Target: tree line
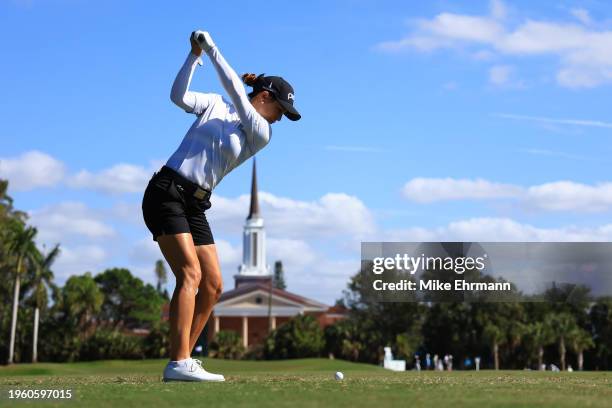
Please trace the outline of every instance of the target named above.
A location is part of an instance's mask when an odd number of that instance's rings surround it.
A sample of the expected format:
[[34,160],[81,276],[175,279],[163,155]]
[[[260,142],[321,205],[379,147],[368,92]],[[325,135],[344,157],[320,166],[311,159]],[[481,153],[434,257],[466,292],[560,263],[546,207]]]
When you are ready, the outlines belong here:
[[[608,370],[612,368],[612,299],[608,297],[593,298],[588,287],[572,284],[555,284],[542,293],[530,296],[509,296],[505,301],[492,301],[495,295],[477,295],[468,302],[456,300],[457,294],[426,293],[424,298],[406,302],[381,302],[371,291],[373,277],[366,265],[351,278],[338,304],[348,309],[348,317],[317,332],[315,319],[307,316],[298,317],[287,327],[280,327],[267,338],[261,353],[261,358],[294,358],[312,356],[331,356],[348,360],[378,364],[382,362],[385,346],[390,346],[396,358],[406,359],[409,367],[414,363],[417,354],[423,362],[426,355],[453,355],[457,368],[474,368],[468,364],[478,356],[481,360],[481,367],[495,369],[539,369],[544,365],[554,364],[564,370],[571,365],[573,369]],[[496,281],[491,277],[473,271],[462,276],[473,281]],[[436,273],[436,277],[446,281],[454,278],[452,271],[447,277]],[[425,278],[432,278],[431,273],[426,271]],[[411,277],[398,275],[398,279]]]
[[158,279],[157,289],[131,274],[129,270],[121,268],[108,269],[94,276],[89,272],[82,275],[69,277],[62,288],[55,283],[52,265],[61,251],[59,243],[48,251],[40,250],[35,243],[37,229],[27,224],[27,214],[14,208],[12,198],[7,194],[8,182],[0,179],[0,277],[0,297],[6,301],[0,302],[0,363],[22,362],[87,360],[105,358],[132,358],[161,357],[167,355],[168,333],[167,323],[161,321],[162,305],[168,301],[167,291],[163,287],[167,276],[162,262],[155,264],[155,272]]

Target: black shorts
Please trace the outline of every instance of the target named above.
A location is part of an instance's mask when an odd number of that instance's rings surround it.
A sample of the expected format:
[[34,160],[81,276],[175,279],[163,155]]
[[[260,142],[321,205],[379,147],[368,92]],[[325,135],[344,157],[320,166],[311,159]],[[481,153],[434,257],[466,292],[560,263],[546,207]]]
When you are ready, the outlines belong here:
[[209,192],[202,198],[196,198],[193,194],[193,190],[198,186],[186,179],[169,167],[164,166],[159,172],[155,173],[149,182],[144,194],[142,202],[142,208],[144,220],[147,227],[153,235],[153,240],[157,242],[157,237],[161,235],[169,235],[181,233],[191,233],[195,245],[205,245],[214,244],[213,236],[204,212],[211,207]]

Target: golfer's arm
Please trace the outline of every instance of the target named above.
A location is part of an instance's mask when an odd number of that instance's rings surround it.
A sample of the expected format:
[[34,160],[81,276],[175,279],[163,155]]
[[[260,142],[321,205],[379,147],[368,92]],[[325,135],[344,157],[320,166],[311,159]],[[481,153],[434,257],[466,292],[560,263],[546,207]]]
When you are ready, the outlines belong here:
[[173,103],[180,107],[188,113],[193,113],[197,115],[201,114],[209,106],[211,99],[211,95],[202,93],[189,91],[189,87],[198,61],[198,57],[190,52],[185,62],[176,77],[172,86],[170,97]]
[[270,125],[255,109],[250,101],[240,78],[229,65],[215,46],[210,49],[207,53],[218,75],[222,85],[230,98],[237,112],[246,134],[251,151],[254,153],[267,144],[271,136]]

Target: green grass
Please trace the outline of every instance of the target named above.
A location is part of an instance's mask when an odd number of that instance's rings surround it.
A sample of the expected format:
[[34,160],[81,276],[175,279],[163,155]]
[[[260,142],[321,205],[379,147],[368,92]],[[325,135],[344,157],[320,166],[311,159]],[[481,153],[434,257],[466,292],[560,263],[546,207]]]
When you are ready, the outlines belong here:
[[[604,372],[561,373],[521,371],[439,372],[416,372],[394,373],[372,365],[357,364],[336,360],[312,359],[269,362],[231,361],[206,359],[203,366],[210,371],[226,375],[226,383],[161,383],[161,373],[166,361],[162,360],[130,361],[106,361],[59,364],[28,364],[0,367],[0,406],[55,406],[120,407],[127,406],[151,408],[162,406],[248,407],[267,406],[316,407],[320,406],[381,408],[389,406],[416,407],[462,407],[471,406],[494,407],[539,406],[564,407],[610,407],[612,399],[612,374]],[[72,401],[51,400],[43,401],[17,401],[8,399],[8,389],[71,389],[75,396]],[[334,371],[342,371],[345,375],[345,381],[334,381]]]

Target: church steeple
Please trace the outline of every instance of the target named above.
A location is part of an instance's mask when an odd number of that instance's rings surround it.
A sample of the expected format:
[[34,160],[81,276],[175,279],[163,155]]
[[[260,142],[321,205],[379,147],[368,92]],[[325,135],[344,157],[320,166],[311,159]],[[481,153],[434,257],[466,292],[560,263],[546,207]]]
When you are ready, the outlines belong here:
[[258,195],[256,171],[256,164],[254,158],[253,163],[253,170],[251,186],[251,196],[249,213],[244,226],[243,239],[243,259],[242,263],[239,267],[239,272],[235,277],[236,288],[242,284],[257,282],[269,282],[271,278],[271,272],[269,267],[266,263],[266,240],[263,217],[261,217],[258,200]]
[[260,213],[258,199],[257,179],[256,172],[256,160],[257,159],[253,158],[252,182],[251,185],[251,193],[250,210],[247,219],[250,219],[254,217],[260,217]]

